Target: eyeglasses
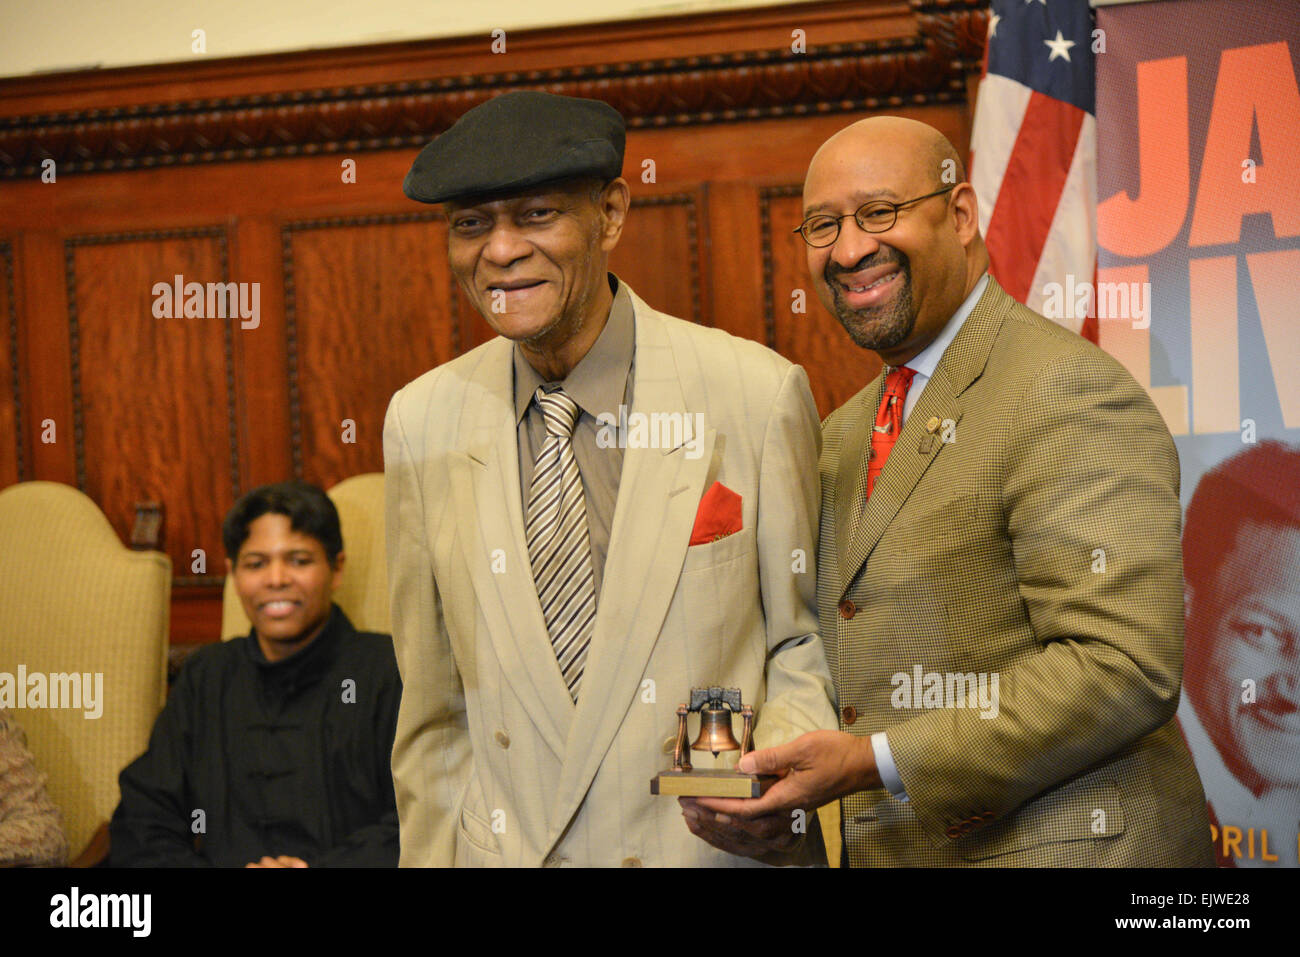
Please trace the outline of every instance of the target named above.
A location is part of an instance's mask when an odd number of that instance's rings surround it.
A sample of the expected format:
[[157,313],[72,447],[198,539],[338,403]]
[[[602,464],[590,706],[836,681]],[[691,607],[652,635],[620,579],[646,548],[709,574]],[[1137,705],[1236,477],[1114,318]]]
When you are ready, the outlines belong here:
[[955,184],[929,194],[899,203],[877,200],[870,201],[864,204],[853,213],[837,217],[824,214],[811,216],[792,232],[801,234],[807,245],[817,248],[833,245],[839,237],[842,220],[851,215],[863,231],[870,233],[884,233],[894,226],[900,209],[953,190]]

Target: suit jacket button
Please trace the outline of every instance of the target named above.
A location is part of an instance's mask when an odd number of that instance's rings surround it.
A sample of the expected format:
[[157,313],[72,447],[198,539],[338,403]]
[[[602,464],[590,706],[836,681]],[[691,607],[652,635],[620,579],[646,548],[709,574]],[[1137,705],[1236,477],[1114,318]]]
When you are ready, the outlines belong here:
[[945,832],[949,838],[956,839],[962,835],[962,830],[955,824],[948,827]]
[[841,617],[845,619],[852,619],[856,613],[856,605],[851,599],[845,599],[839,605],[839,612]]
[[635,857],[628,857],[623,860],[621,866],[627,868],[639,868],[643,866],[641,861]]
[[845,725],[851,725],[856,721],[857,715],[856,709],[851,704],[842,708],[842,720]]
[[502,730],[496,731],[494,736],[496,741],[502,749],[507,749],[510,747],[510,739],[507,733]]

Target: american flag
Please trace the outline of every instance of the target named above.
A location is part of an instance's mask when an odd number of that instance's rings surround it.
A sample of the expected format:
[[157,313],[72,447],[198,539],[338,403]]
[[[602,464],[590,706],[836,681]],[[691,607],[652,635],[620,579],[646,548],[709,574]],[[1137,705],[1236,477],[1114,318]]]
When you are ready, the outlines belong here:
[[[980,227],[989,248],[992,274],[1013,297],[1097,342],[1094,299],[1089,296],[1087,315],[1076,315],[1074,288],[1096,282],[1096,138],[1092,15],[1087,0],[993,0],[984,63],[972,133],[970,173],[980,207]],[[1052,303],[1047,290],[1051,283],[1060,283],[1061,295]]]

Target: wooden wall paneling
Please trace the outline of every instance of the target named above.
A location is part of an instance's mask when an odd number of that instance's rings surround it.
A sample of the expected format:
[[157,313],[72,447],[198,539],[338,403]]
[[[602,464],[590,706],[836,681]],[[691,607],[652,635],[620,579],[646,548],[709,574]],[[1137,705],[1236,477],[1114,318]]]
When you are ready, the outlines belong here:
[[[12,286],[27,476],[83,485],[126,538],[132,502],[156,487],[167,506],[166,540],[179,577],[189,570],[189,547],[206,548],[208,578],[178,577],[173,593],[173,641],[214,640],[219,619],[220,521],[238,491],[298,472],[322,484],[380,465],[380,427],[390,392],[426,370],[494,335],[448,275],[441,211],[405,200],[399,185],[418,149],[472,105],[508,89],[535,88],[605,99],[625,114],[629,127],[626,165],[635,208],[611,265],[654,307],[761,341],[807,367],[823,414],[875,375],[874,357],[856,347],[816,300],[793,228],[799,217],[798,185],[819,143],[859,115],[888,111],[932,122],[965,151],[970,137],[969,79],[978,68],[987,16],[986,0],[848,0],[509,34],[509,55],[492,56],[486,36],[0,80],[0,221],[13,253]],[[209,320],[152,320],[123,318],[138,286],[192,267],[223,272],[208,278],[260,283],[260,323],[255,330]],[[39,161],[58,160],[58,184],[39,182]],[[59,442],[39,443],[39,422],[56,419]],[[808,314],[791,314],[789,292],[804,287]],[[342,418],[357,420],[357,444],[341,443]],[[356,159],[356,183],[340,183],[340,160]],[[806,31],[807,54],[790,52],[791,30]],[[0,457],[0,483],[22,468]],[[656,182],[640,181],[647,157],[656,162]],[[4,359],[4,301],[0,298],[0,360]]]
[[[259,108],[288,103],[304,106],[303,89],[339,92],[344,86],[390,83],[394,76],[404,78],[400,92],[412,94],[425,90],[425,78],[436,77],[435,88],[454,89],[472,85],[479,77],[501,75],[518,78],[558,64],[581,67],[606,66],[605,77],[634,71],[608,68],[608,63],[634,67],[633,60],[653,58],[697,61],[697,67],[714,67],[719,50],[766,52],[769,56],[789,54],[792,26],[805,30],[809,46],[871,42],[918,34],[919,19],[908,0],[849,0],[688,15],[678,15],[510,32],[508,55],[494,55],[488,35],[350,47],[242,58],[191,58],[181,64],[164,64],[9,79],[3,82],[16,113],[40,114],[51,91],[103,117],[118,106],[134,107],[136,119],[154,120],[153,103],[142,91],[165,82],[174,87],[177,101],[202,103],[205,98],[246,96],[246,122],[260,126],[271,120]],[[944,8],[947,17],[973,17],[985,23],[987,0],[933,0],[925,6]],[[209,136],[202,148],[219,153],[225,139]],[[124,156],[145,134],[139,133],[118,152]],[[266,96],[267,91],[285,91],[282,97]],[[176,120],[174,113],[159,118]]]
[[[171,645],[195,645],[219,641],[221,633],[223,586],[223,578],[214,583],[205,585],[185,584],[174,584],[171,593],[169,637]],[[215,569],[225,576],[224,554],[222,550],[215,564],[209,564],[209,571]]]
[[764,313],[765,306],[762,283],[762,247],[757,186],[750,182],[722,182],[710,184],[708,196],[709,241],[711,252],[707,284],[712,292],[714,325],[736,335],[767,344]]
[[22,481],[25,475],[25,438],[23,424],[22,386],[19,359],[17,308],[15,300],[13,245],[6,241],[0,241],[0,488]]
[[[22,267],[15,284],[19,291],[18,300],[20,363],[28,370],[24,378],[26,433],[32,437],[30,478],[77,485],[71,372],[72,364],[67,315],[67,291],[63,241],[52,232],[36,231],[23,233],[17,240],[15,262]],[[54,442],[45,442],[43,422],[52,421]]]
[[382,431],[387,402],[399,387],[455,355],[460,333],[451,315],[450,272],[446,262],[446,225],[441,213],[431,211],[290,223],[283,228],[289,397],[295,474],[326,488],[351,475],[383,470]]
[[[808,371],[814,397],[823,418],[844,403],[877,375],[882,365],[876,355],[855,345],[836,318],[821,305],[808,273],[804,241],[791,231],[802,221],[802,185],[763,188],[760,193],[760,215],[762,224],[764,308],[769,345]],[[802,290],[802,304],[807,313],[795,312],[794,291]]]
[[[231,353],[235,318],[155,318],[153,285],[181,275],[185,282],[229,282],[226,231],[220,227],[135,233],[75,236],[65,242],[77,484],[99,504],[124,541],[129,537],[134,502],[145,499],[161,500],[165,508],[164,540],[177,584],[215,585],[224,571],[220,523],[240,491]],[[203,548],[207,567],[201,575],[192,573],[192,549]]]
[[266,483],[284,480],[293,475],[290,433],[290,413],[286,377],[288,365],[284,278],[281,250],[281,225],[274,217],[260,213],[252,216],[242,215],[234,224],[231,250],[232,276],[236,281],[258,282],[260,311],[256,328],[244,328],[238,323],[233,330],[236,415],[240,447],[241,489],[246,491]]
[[[630,183],[634,198],[679,191],[706,183],[712,188],[717,184],[735,181],[768,184],[802,181],[807,165],[817,147],[827,138],[865,112],[832,111],[791,119],[776,119],[633,131],[629,132],[623,173]],[[658,183],[646,184],[641,181],[642,163],[649,158],[655,160]]]
[[611,257],[610,268],[653,308],[698,323],[710,324],[710,311],[706,303],[701,261],[703,189],[634,197],[623,234]]
[[[52,154],[67,171],[118,170],[182,163],[206,163],[417,145],[476,103],[515,85],[544,85],[556,92],[602,97],[624,112],[633,128],[794,116],[820,108],[869,110],[919,97],[931,102],[958,102],[964,97],[961,71],[981,56],[986,3],[977,0],[944,0],[910,5],[899,0],[857,0],[517,32],[509,36],[508,53],[495,57],[488,36],[187,64],[104,71],[88,84],[86,77],[22,78],[1,83],[0,115],[21,116],[22,122],[0,126],[0,175],[35,176],[41,157]],[[64,115],[48,109],[50,90],[81,107]],[[164,105],[150,100],[150,89],[169,85],[174,100]],[[806,51],[791,50],[795,29],[804,31]]]
[[305,156],[246,163],[186,165],[94,175],[60,174],[56,184],[44,184],[34,180],[0,180],[0,234],[16,237],[49,231],[62,236],[82,233],[187,228],[196,223],[211,224],[262,217],[275,221],[275,258],[278,263],[279,223],[286,220],[430,209],[407,199],[401,192],[401,182],[418,150],[404,149],[358,155],[357,182],[341,189],[339,156]]

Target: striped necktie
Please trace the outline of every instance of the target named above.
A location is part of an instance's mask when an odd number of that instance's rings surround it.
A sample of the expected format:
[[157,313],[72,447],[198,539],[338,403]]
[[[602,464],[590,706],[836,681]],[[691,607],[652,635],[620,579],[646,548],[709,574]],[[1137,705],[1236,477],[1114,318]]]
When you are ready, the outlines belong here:
[[583,488],[571,441],[572,431],[581,410],[561,389],[547,394],[540,386],[534,396],[543,412],[547,435],[535,462],[525,522],[529,556],[543,614],[564,680],[575,703],[586,659],[596,612],[596,601]]

